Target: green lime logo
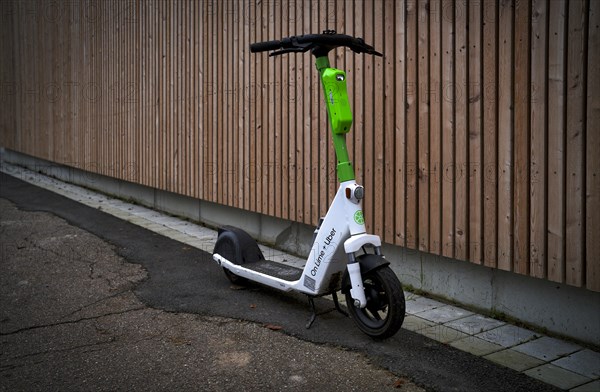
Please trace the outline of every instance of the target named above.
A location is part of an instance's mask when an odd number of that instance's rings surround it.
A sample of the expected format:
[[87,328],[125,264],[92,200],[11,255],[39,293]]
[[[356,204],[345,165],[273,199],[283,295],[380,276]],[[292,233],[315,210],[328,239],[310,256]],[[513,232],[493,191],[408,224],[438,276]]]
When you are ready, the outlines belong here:
[[354,220],[357,224],[361,225],[364,224],[364,218],[362,210],[359,210],[355,212],[354,216]]

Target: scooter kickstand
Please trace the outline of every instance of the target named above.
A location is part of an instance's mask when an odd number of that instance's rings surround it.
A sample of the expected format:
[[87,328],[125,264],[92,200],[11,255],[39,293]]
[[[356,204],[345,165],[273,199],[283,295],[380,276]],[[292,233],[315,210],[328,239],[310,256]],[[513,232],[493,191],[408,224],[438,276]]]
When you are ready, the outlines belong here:
[[335,290],[332,294],[333,299],[336,310],[343,315],[347,317],[349,317],[349,314],[341,308],[338,300],[337,293]]
[[310,328],[315,320],[317,315],[313,298],[310,296],[308,296],[309,303],[311,308],[311,316],[306,326],[306,329],[310,329]]

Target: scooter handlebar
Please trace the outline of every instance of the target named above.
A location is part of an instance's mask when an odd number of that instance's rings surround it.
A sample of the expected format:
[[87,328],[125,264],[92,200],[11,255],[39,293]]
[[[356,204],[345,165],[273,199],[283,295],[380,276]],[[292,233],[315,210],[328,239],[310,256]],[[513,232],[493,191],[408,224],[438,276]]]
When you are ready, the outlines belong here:
[[277,40],[273,40],[275,41],[269,41],[253,43],[250,46],[250,51],[253,53],[273,50],[277,50],[277,49],[281,48],[281,41]]
[[331,30],[327,30],[321,34],[308,34],[304,35],[287,37],[280,40],[269,41],[254,43],[250,45],[250,51],[254,53],[259,52],[283,49],[270,54],[275,55],[293,52],[305,52],[312,49],[319,48],[328,51],[337,47],[345,46],[357,53],[363,53],[381,56],[383,55],[378,52],[370,45],[366,44],[363,39],[343,34],[337,34]]

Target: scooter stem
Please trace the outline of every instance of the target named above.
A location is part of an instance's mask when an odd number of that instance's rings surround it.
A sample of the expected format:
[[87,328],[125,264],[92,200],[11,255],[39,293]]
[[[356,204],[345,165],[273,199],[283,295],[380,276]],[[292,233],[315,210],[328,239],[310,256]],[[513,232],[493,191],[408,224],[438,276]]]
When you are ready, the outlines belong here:
[[354,170],[349,158],[346,142],[346,135],[349,131],[352,123],[352,114],[348,98],[346,83],[346,76],[344,71],[330,67],[329,60],[327,56],[316,57],[316,67],[319,72],[325,96],[326,105],[332,131],[333,142],[337,160],[337,170],[338,180],[342,182],[356,179],[355,178]]

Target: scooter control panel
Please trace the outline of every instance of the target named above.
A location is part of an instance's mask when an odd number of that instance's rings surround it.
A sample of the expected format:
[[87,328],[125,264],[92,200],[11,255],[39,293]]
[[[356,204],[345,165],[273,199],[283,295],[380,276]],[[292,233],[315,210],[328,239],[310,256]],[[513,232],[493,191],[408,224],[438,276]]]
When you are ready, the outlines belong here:
[[323,83],[325,90],[325,97],[332,127],[334,134],[344,134],[349,132],[353,119],[347,92],[346,79],[345,73],[341,70],[333,68],[326,68],[322,75]]

